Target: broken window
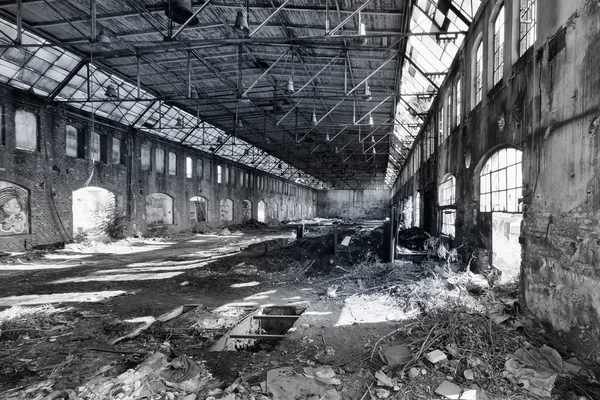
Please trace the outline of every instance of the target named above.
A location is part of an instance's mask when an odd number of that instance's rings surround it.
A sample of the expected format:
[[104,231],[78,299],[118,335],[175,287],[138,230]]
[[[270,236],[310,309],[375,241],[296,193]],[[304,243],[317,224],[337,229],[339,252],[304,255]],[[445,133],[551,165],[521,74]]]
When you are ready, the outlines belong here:
[[480,176],[480,212],[493,212],[495,211],[513,213],[520,213],[521,209],[522,169],[522,152],[514,148],[504,148],[492,154],[483,167]]
[[157,148],[156,150],[155,148],[155,160],[156,172],[163,173],[165,172],[165,153],[163,149],[161,149]]
[[519,56],[522,56],[529,47],[532,46],[536,38],[536,0],[520,0],[520,21],[519,44]]
[[113,137],[112,140],[112,152],[111,163],[114,164],[120,164],[121,162],[121,141],[118,139]]
[[482,90],[483,84],[482,80],[483,64],[483,50],[482,41],[480,41],[476,49],[475,58],[475,74],[474,78],[475,100],[475,105],[479,104],[482,99]]
[[455,236],[455,222],[456,218],[455,199],[455,180],[454,176],[450,175],[438,186],[438,196],[441,215],[442,233],[443,234],[453,237]]
[[90,148],[91,157],[94,162],[99,162],[100,160],[100,136],[97,132],[92,132],[91,135],[91,141],[90,145],[91,149]]
[[505,18],[504,5],[502,5],[498,11],[493,24],[493,30],[494,34],[493,39],[493,83],[494,85],[501,80],[503,76],[504,56],[504,30]]
[[169,152],[169,169],[168,171],[169,175],[177,175],[177,155],[173,152]]
[[38,131],[37,116],[31,112],[23,110],[16,110],[15,115],[16,143],[16,147],[20,149],[34,151],[38,150]]
[[149,170],[151,165],[151,147],[148,145],[142,145],[141,148],[141,166],[142,170]]
[[193,176],[193,161],[191,157],[186,157],[186,177],[188,178],[192,178]]

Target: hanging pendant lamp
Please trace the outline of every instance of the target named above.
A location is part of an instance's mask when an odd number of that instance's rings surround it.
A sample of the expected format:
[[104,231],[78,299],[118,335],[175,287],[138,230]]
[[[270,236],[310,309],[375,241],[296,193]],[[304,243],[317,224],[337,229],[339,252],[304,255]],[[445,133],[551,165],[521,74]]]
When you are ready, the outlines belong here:
[[234,26],[235,29],[241,31],[245,31],[249,30],[247,17],[244,12],[245,11],[239,10],[237,14]]
[[[171,0],[171,15],[172,21],[176,23],[181,25],[185,23],[194,13],[192,7],[192,0]],[[190,26],[194,26],[200,23],[196,15],[187,25]],[[169,18],[169,7],[164,11]]]
[[371,114],[369,114],[368,124],[369,126],[373,126],[374,124],[373,118]]

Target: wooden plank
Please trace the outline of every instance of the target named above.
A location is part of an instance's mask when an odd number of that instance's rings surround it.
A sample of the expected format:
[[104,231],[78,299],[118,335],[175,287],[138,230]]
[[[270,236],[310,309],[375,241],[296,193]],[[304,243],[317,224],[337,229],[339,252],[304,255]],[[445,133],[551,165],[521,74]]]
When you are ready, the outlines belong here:
[[297,319],[301,316],[297,315],[257,315],[253,317],[253,319],[264,320],[288,319]]
[[266,339],[271,340],[276,340],[281,339],[285,337],[285,335],[279,335],[259,334],[237,334],[233,335],[229,335],[229,338],[234,339],[249,339],[262,340]]

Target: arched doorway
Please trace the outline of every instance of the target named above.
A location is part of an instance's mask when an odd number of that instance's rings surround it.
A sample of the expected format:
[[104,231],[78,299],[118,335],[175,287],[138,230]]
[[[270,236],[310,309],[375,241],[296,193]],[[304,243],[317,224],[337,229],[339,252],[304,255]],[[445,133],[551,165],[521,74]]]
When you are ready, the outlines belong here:
[[94,240],[103,237],[118,237],[120,234],[119,230],[116,203],[116,196],[111,192],[105,189],[98,187],[85,187],[72,192],[73,235],[76,240],[85,238]]
[[259,222],[265,222],[266,220],[266,205],[264,201],[262,200],[261,199],[258,203],[257,214],[257,218]]
[[242,216],[244,221],[252,218],[252,203],[251,201],[246,199],[247,200],[243,200],[242,205]]
[[207,203],[207,199],[203,197],[199,196],[195,196],[190,199],[190,223],[193,225],[202,222],[208,221]]
[[173,204],[173,198],[167,194],[161,193],[154,193],[146,196],[146,222],[148,226],[167,225],[173,225],[174,221]]
[[234,205],[232,200],[228,198],[226,199],[221,199],[220,202],[220,221],[233,221]]
[[480,215],[478,219],[478,225],[486,242],[486,246],[491,254],[490,263],[510,278],[518,275],[520,271],[521,255],[521,248],[519,240],[522,217],[522,152],[515,148],[503,148],[491,154],[483,166],[479,175],[480,203]]

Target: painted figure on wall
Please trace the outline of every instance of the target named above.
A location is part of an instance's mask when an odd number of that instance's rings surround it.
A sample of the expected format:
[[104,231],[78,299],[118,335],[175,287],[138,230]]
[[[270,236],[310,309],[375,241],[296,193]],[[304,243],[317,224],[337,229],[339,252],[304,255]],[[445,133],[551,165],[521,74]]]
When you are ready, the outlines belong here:
[[0,235],[10,235],[29,234],[28,219],[28,194],[26,190],[8,182],[0,181]]

